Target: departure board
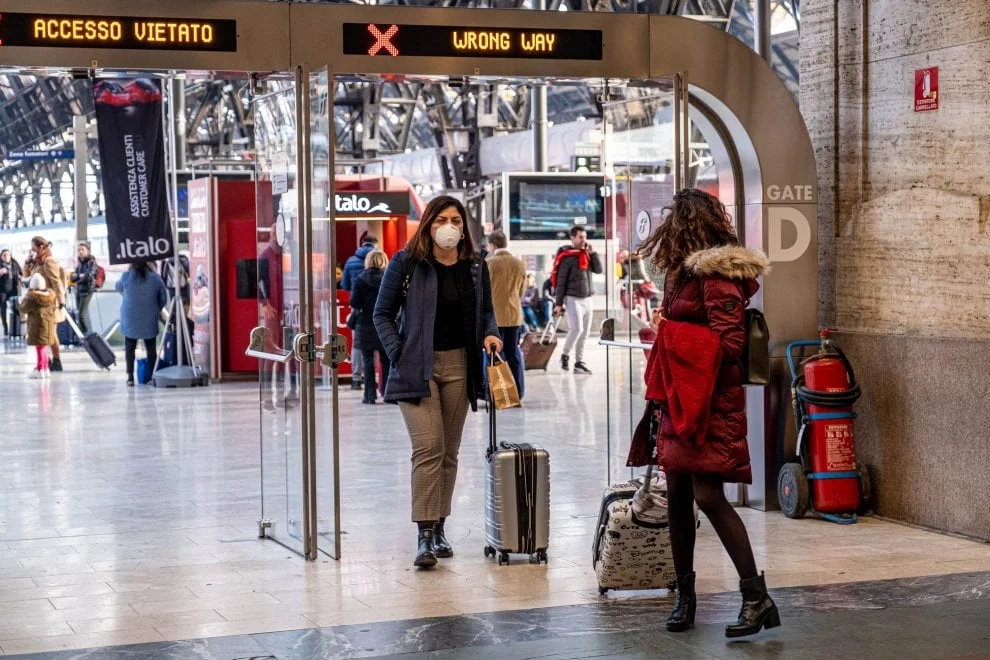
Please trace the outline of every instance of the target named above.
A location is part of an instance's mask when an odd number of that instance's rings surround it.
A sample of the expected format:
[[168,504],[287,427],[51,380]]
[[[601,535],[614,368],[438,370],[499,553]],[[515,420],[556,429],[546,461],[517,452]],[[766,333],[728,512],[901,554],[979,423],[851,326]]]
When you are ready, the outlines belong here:
[[145,50],[173,50],[219,52],[237,52],[237,34],[236,21],[227,19],[134,17],[21,13],[2,13],[0,17],[0,46],[94,48]]
[[453,26],[344,23],[343,28],[343,54],[394,57],[408,56],[572,60],[603,60],[603,32],[598,30],[457,27]]

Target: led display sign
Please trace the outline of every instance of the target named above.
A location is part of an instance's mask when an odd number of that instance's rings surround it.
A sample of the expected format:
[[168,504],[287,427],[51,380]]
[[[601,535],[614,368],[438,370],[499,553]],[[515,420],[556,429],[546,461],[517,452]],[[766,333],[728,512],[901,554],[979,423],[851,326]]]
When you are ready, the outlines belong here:
[[602,30],[590,30],[457,27],[453,26],[344,23],[343,28],[343,54],[348,55],[362,55],[392,57],[409,56],[574,60],[603,60],[603,45]]
[[192,18],[170,18],[66,15],[16,13],[2,13],[0,17],[0,46],[94,48],[149,50],[175,50],[229,52],[237,52],[237,37],[236,20]]

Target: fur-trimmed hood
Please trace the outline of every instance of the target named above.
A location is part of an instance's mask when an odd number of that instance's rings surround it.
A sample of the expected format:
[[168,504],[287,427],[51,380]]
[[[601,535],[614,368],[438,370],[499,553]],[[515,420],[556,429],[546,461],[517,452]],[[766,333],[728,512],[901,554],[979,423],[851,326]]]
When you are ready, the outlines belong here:
[[771,263],[763,253],[740,246],[728,245],[694,252],[685,259],[685,270],[697,276],[719,275],[728,279],[739,280],[754,279],[769,272]]

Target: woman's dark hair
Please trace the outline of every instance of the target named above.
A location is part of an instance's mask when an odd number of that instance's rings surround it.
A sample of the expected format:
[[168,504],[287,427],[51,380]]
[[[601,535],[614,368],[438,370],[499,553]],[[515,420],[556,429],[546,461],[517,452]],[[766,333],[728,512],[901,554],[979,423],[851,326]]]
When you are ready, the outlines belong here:
[[651,256],[651,264],[656,271],[672,274],[675,278],[679,276],[685,259],[694,252],[720,246],[738,244],[731,217],[722,203],[709,193],[696,189],[683,189],[675,195],[672,203],[663,209],[667,217],[637,250],[643,256]]
[[419,261],[429,259],[433,253],[433,242],[431,232],[432,225],[437,216],[443,211],[451,207],[455,208],[461,216],[463,223],[463,237],[458,246],[458,257],[462,260],[473,259],[476,255],[476,249],[468,228],[468,216],[465,208],[461,202],[452,196],[438,196],[429,202],[423,213],[418,229],[414,235],[409,241],[406,247],[413,259]]
[[136,274],[140,279],[144,279],[151,270],[149,264],[146,262],[136,262],[131,264],[130,270]]

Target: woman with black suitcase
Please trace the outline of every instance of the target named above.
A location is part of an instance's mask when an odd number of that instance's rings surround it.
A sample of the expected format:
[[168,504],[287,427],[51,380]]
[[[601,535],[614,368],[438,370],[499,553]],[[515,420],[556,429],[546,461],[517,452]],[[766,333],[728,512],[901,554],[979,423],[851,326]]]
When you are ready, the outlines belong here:
[[385,273],[372,319],[392,366],[384,400],[398,403],[412,443],[412,519],[418,526],[418,547],[414,565],[425,569],[436,565],[438,558],[453,557],[453,550],[445,536],[445,522],[450,512],[458,465],[458,453],[468,406],[476,410],[478,397],[483,393],[482,350],[502,351],[502,345],[493,309],[490,278],[484,252],[476,250],[467,228],[467,213],[460,201],[448,196],[436,197],[426,207],[418,230],[405,249],[396,254]]
[[[654,312],[653,325],[658,337],[653,350],[666,352],[653,358],[668,362],[676,360],[677,336],[701,336],[711,348],[710,374],[712,389],[697,387],[695,381],[705,374],[683,369],[662,376],[662,384],[648,378],[647,388],[663,394],[674,392],[700,398],[691,409],[701,411],[700,422],[687,434],[687,425],[674,420],[666,402],[659,402],[662,415],[657,443],[659,463],[665,469],[668,491],[668,519],[677,584],[677,599],[666,630],[679,633],[693,627],[696,607],[694,553],[696,531],[694,501],[706,515],[738,571],[743,602],[737,622],[726,627],[727,638],[747,636],[780,624],[777,606],[767,593],[765,579],[758,570],[744,523],[725,497],[723,483],[752,483],[752,476],[747,439],[747,423],[741,359],[746,343],[745,307],[759,288],[757,279],[770,268],[766,256],[739,245],[729,213],[718,199],[699,189],[684,189],[676,194],[666,219],[639,249],[642,254],[651,256],[654,269],[666,274],[662,309]],[[698,354],[700,342],[696,342],[686,351]],[[681,400],[680,414],[688,406]]]

